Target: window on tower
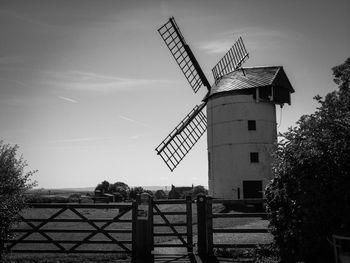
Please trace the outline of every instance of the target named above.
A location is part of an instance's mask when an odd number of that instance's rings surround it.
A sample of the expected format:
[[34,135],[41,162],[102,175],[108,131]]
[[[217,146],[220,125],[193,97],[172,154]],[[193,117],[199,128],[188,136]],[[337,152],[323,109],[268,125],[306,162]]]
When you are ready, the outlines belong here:
[[248,120],[248,130],[256,130],[256,121],[254,120]]
[[250,162],[253,163],[259,163],[259,153],[257,152],[251,152],[250,155]]

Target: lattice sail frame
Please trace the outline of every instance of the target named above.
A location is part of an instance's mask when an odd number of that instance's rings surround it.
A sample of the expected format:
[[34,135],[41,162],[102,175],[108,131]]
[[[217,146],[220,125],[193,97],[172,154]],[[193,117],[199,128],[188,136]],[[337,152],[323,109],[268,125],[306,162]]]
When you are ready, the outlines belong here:
[[241,37],[239,37],[239,38],[229,50],[223,57],[214,67],[212,70],[213,75],[215,82],[215,84],[219,81],[221,77],[241,67],[241,66],[249,56],[249,55],[244,45],[243,41]]
[[[210,94],[211,86],[208,81],[182,34],[173,17],[171,17],[168,22],[158,29],[158,31],[187,80],[195,93],[203,86],[207,86],[208,93],[204,99],[202,104],[195,107],[161,143],[156,149],[158,156],[159,154],[172,172],[204,133],[207,127],[207,119],[205,115],[202,111],[206,104],[206,97]],[[249,56],[241,37],[236,42],[212,70],[214,76],[215,84],[219,81],[222,76],[239,68]]]
[[202,111],[206,104],[207,103],[202,103],[201,105],[197,105],[176,127],[162,142],[156,149],[158,155],[160,155],[164,161],[172,172],[176,167],[197,142],[207,129],[207,119],[205,115]]
[[158,29],[158,31],[171,53],[195,93],[204,85],[210,91],[210,85],[202,70],[192,52],[190,48],[187,44],[182,34],[173,17],[171,17],[168,22]]

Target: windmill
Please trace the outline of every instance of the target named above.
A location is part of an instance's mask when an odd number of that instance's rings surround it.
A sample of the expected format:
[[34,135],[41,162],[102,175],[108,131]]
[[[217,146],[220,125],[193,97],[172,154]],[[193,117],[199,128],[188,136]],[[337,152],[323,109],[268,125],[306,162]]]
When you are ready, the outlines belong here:
[[[159,145],[156,149],[158,153],[172,172],[205,132],[207,127],[207,119],[203,111],[207,103],[206,98],[211,90],[211,86],[182,34],[173,17],[171,17],[168,22],[158,29],[158,31],[181,70],[185,76],[188,82],[195,93],[204,85],[208,91],[207,95],[201,104],[195,106],[192,110]],[[212,70],[216,84],[222,76],[229,72],[239,69],[244,62],[248,58],[248,54],[244,45],[241,36]]]
[[[281,66],[245,68],[241,66],[250,57],[240,36],[234,44],[212,69],[214,82],[211,86],[183,36],[173,17],[157,30],[195,93],[204,86],[208,91],[200,104],[196,105],[158,146],[155,150],[172,172],[197,142],[207,129],[209,173],[209,192],[213,197],[230,198],[234,197],[241,198],[241,191],[243,187],[243,198],[260,198],[265,180],[271,174],[269,166],[271,161],[269,153],[277,137],[276,124],[275,104],[290,103],[290,95],[294,90]],[[246,156],[250,157],[250,163],[245,161]],[[248,126],[248,131],[243,127],[245,122]],[[203,113],[205,106],[207,110],[207,115]]]

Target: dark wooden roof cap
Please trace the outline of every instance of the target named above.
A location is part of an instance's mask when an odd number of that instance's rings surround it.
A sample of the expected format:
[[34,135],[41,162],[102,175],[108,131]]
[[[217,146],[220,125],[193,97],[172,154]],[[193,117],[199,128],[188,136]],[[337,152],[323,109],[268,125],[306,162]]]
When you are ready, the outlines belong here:
[[281,89],[288,90],[289,93],[293,93],[294,90],[285,73],[282,66],[265,66],[263,67],[252,67],[239,69],[227,74],[221,78],[217,84],[213,86],[208,97],[218,93],[227,92],[237,90],[254,89],[256,88],[273,86]]

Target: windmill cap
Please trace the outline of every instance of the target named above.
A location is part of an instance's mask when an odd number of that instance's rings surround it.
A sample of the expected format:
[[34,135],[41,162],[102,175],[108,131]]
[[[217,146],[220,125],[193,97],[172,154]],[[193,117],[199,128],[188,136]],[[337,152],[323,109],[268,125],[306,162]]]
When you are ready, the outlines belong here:
[[238,90],[253,89],[257,88],[262,87],[274,86],[283,89],[287,89],[291,93],[295,92],[287,76],[284,71],[282,66],[260,66],[258,67],[246,67],[238,69],[223,76],[217,83],[213,85],[208,97],[212,96],[219,93],[233,91]]

